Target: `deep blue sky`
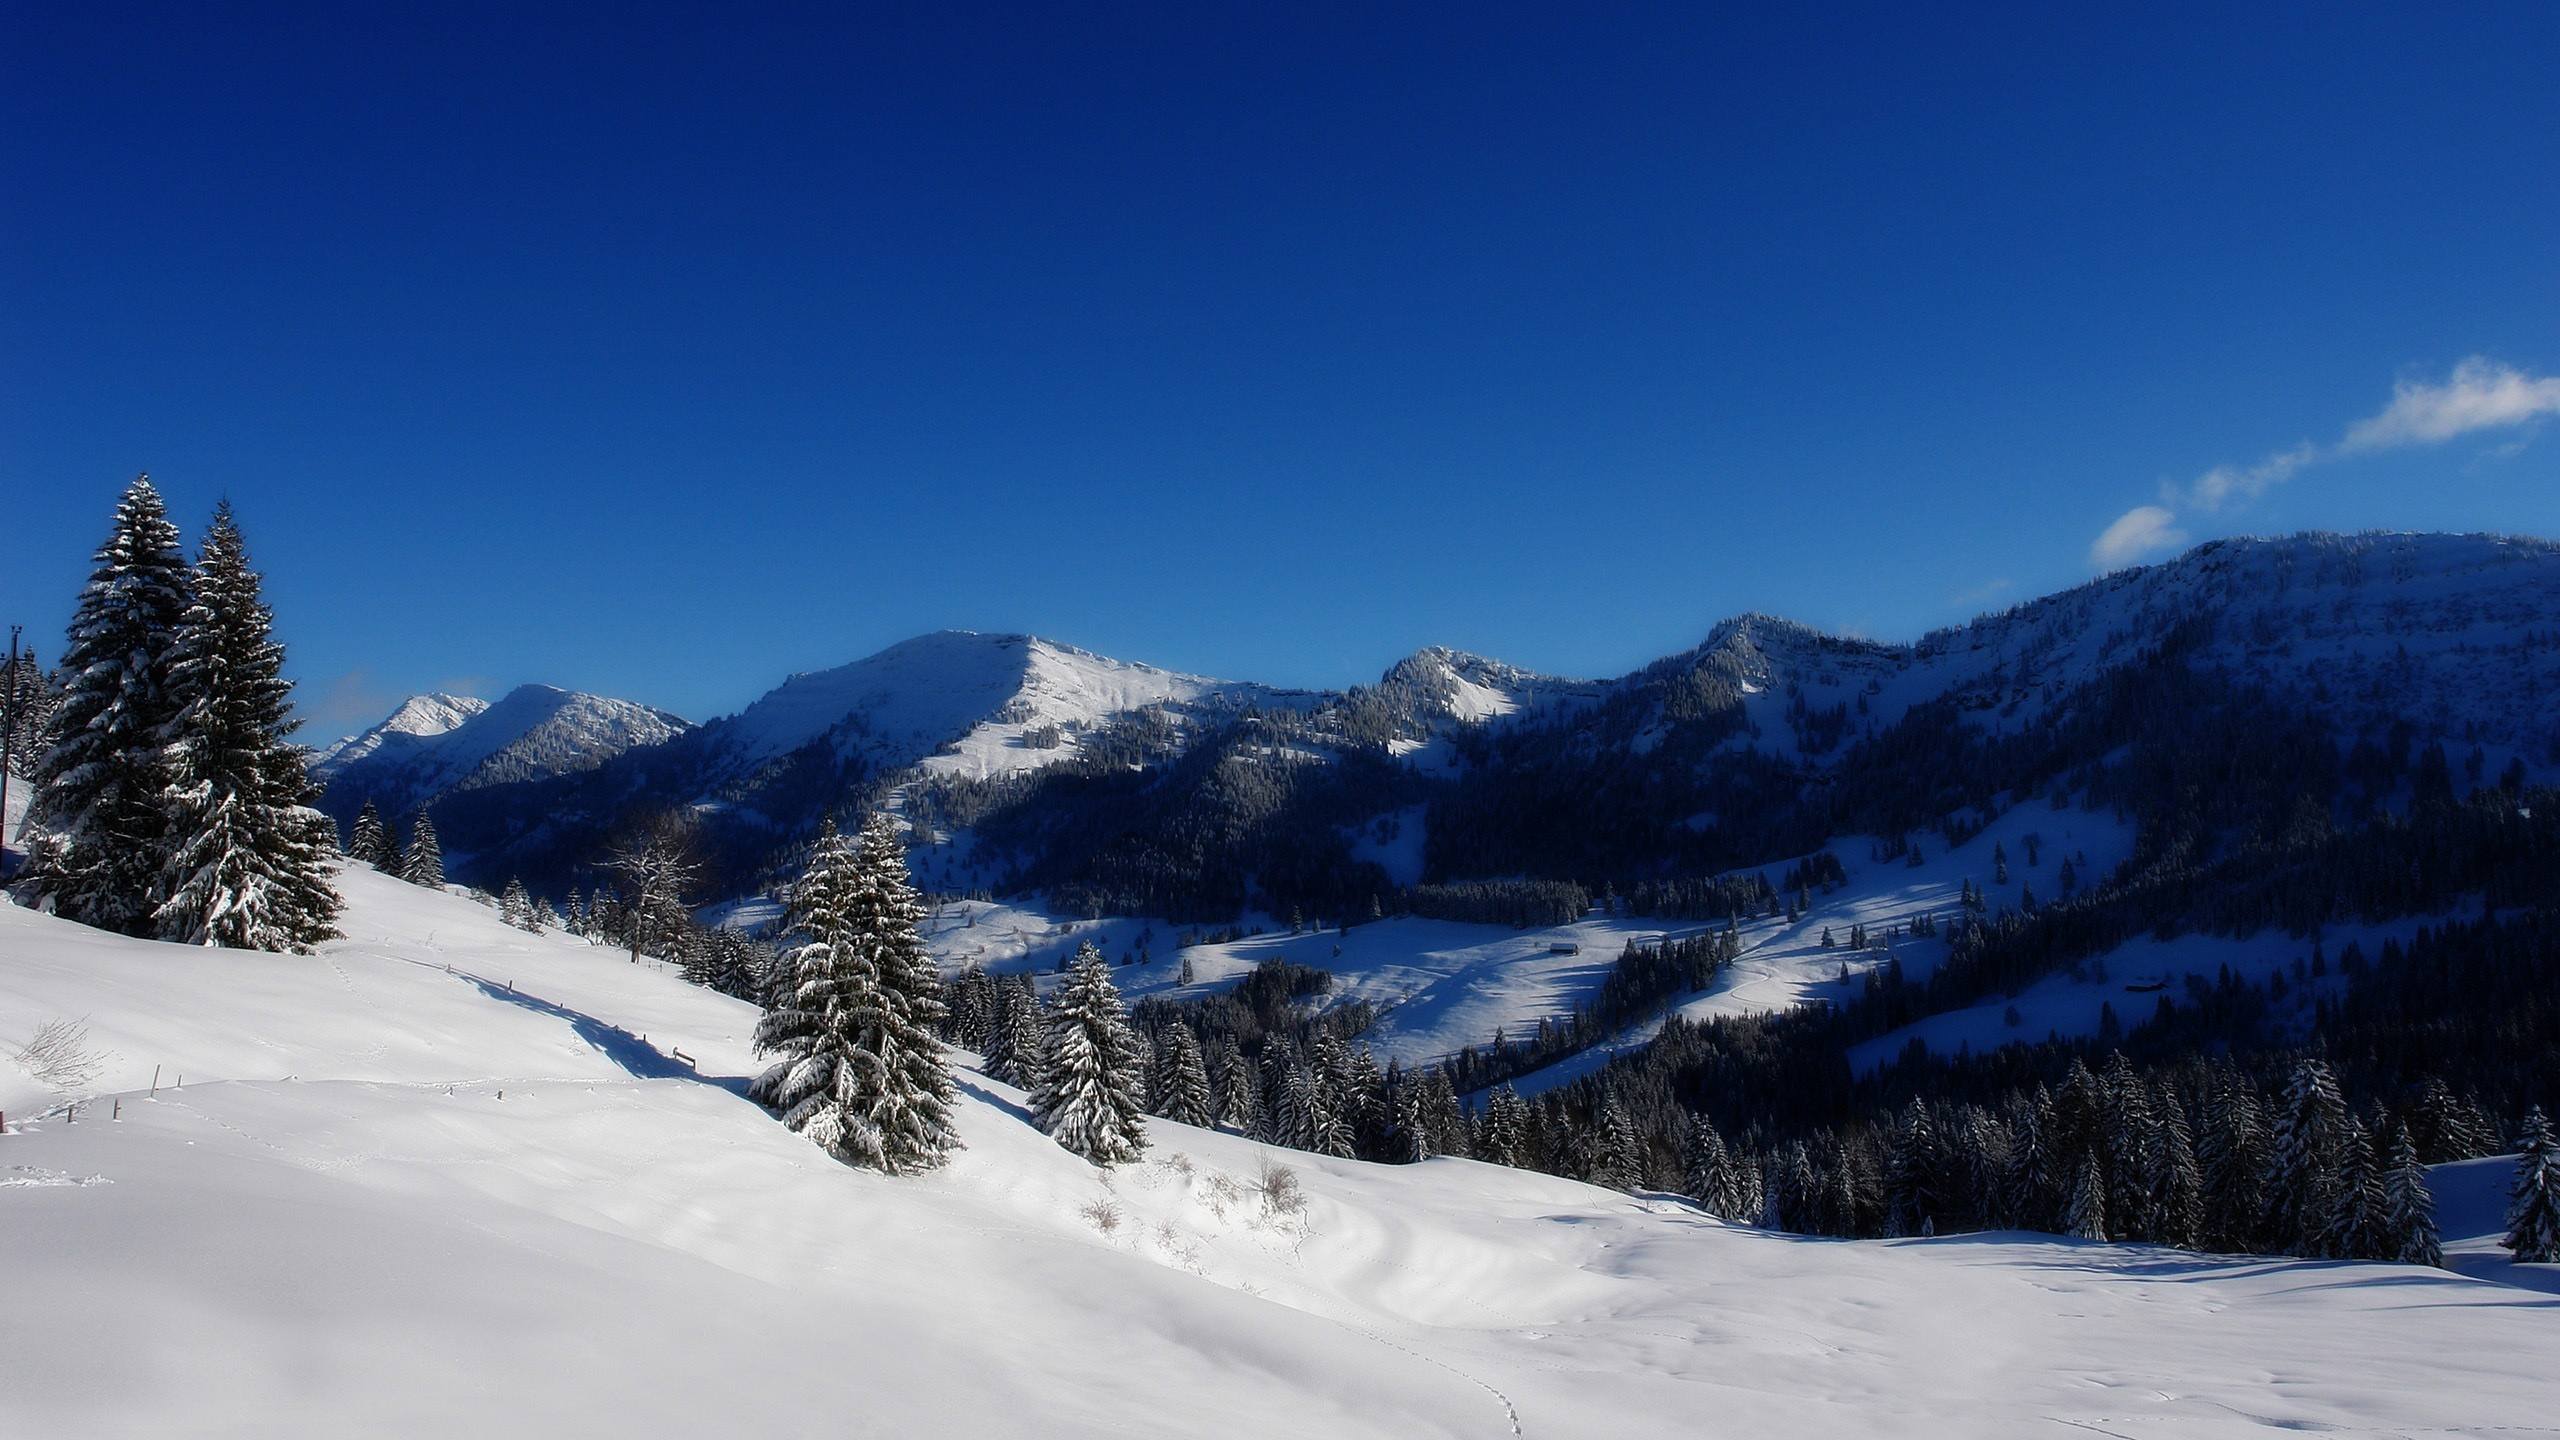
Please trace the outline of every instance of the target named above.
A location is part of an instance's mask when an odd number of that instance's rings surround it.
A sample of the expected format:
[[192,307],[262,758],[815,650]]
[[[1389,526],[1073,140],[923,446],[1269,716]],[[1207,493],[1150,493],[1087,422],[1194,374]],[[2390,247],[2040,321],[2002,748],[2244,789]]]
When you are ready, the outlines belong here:
[[[2134,506],[2160,505],[2130,539],[2363,526],[2560,532],[2560,437],[2535,437],[2560,347],[2560,5],[2033,8],[1954,19],[1908,4],[1811,21],[1762,7],[1415,9],[1226,6],[824,9],[758,21],[597,5],[590,19],[525,20],[509,7],[5,6],[0,27],[0,619],[23,619],[49,655],[120,484],[148,468],[192,531],[225,492],[236,502],[321,730],[350,729],[413,688],[545,680],[709,715],[925,628],[1027,629],[1134,659],[1283,683],[1350,684],[1435,641],[1575,674],[1620,672],[1751,608],[1895,639],[2088,576],[2096,536]],[[2509,406],[2459,434],[2344,446],[2348,427],[2477,355]],[[2197,503],[2196,477],[2308,442],[2327,449],[2259,494]]]

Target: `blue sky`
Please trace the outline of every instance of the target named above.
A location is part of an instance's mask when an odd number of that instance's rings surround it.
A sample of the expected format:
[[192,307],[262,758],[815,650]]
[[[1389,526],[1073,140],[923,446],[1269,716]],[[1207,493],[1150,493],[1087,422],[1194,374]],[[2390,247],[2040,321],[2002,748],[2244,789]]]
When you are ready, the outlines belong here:
[[713,715],[776,682],[932,628],[1022,629],[1181,669],[1317,686],[1362,682],[1419,644],[1446,643],[1565,673],[1621,672],[1748,608],[1897,639],[2210,535],[2363,527],[2559,531],[2560,236],[2560,6],[1983,9],[1956,19],[1905,6],[1824,16],[1530,7],[823,8],[742,18],[627,6],[529,20],[505,7],[5,7],[0,21],[0,608],[51,654],[118,487],[147,468],[191,529],[228,493],[262,565],[319,730],[352,729],[412,689],[548,681]]

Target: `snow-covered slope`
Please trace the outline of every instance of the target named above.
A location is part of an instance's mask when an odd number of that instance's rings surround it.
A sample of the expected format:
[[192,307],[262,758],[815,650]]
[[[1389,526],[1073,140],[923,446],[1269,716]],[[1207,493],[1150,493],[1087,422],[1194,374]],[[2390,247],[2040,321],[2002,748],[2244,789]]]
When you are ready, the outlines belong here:
[[[1708,1221],[1680,1205],[1457,1160],[1390,1168],[1264,1152],[1238,1138],[1158,1123],[1147,1163],[1101,1174],[1028,1126],[1017,1091],[964,1071],[961,1156],[937,1175],[896,1181],[834,1165],[739,1097],[749,1009],[577,941],[513,933],[471,902],[350,872],[349,938],[306,958],[186,950],[111,937],[0,906],[0,1041],[55,1016],[84,1016],[107,1060],[76,1120],[11,1079],[0,1151],[0,1272],[9,1276],[5,1414],[13,1433],[97,1436],[816,1434],[948,1436],[1611,1436],[1685,1433],[2196,1436],[2307,1430],[2396,1433],[2544,1426],[2560,1396],[2549,1370],[2548,1296],[2512,1285],[2404,1268],[2204,1257],[2012,1235],[1886,1243],[1803,1241]],[[1308,1202],[1275,1209],[1257,1188],[1266,1157],[1295,1167]]]
[[592,769],[632,749],[663,743],[690,728],[677,717],[631,702],[528,683],[494,702],[440,695],[414,697],[384,723],[325,752],[313,763],[313,775],[324,783],[323,807],[345,819],[370,800],[392,815],[411,813],[446,795],[495,784],[575,773]]

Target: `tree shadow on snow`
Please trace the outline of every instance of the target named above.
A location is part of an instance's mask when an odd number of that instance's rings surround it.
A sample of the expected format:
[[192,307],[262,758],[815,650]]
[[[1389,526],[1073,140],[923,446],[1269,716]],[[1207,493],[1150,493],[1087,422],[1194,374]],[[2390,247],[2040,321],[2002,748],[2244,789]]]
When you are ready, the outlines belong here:
[[653,1079],[664,1078],[693,1080],[745,1097],[749,1082],[746,1077],[708,1075],[661,1052],[634,1033],[583,1012],[456,969],[450,972],[472,984],[490,997],[567,1023],[578,1036],[636,1078]]

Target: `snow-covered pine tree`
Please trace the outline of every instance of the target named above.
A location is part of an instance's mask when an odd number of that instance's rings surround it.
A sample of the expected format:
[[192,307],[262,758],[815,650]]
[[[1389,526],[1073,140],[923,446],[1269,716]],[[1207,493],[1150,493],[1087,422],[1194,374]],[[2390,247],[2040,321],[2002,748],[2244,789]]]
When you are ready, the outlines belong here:
[[1435,1152],[1430,1125],[1425,1113],[1421,1085],[1401,1074],[1390,1087],[1384,1106],[1387,1112],[1386,1158],[1395,1163],[1419,1163],[1432,1157]]
[[2519,1263],[2560,1263],[2560,1145],[2542,1109],[2537,1105],[2528,1111],[2519,1140],[2519,1155],[2507,1214],[2508,1232],[2501,1243]]
[[2055,1189],[2048,1140],[2054,1101],[2040,1083],[2012,1120],[2010,1145],[2001,1183],[2001,1221],[2006,1227],[2052,1231],[2066,1224],[2053,1197]]
[[1937,1186],[1938,1147],[1934,1130],[1923,1102],[1916,1095],[1907,1105],[1889,1139],[1885,1167],[1885,1223],[1887,1236],[1909,1236],[1932,1232],[1939,1205]]
[[62,662],[64,688],[53,719],[51,745],[35,769],[27,875],[39,905],[81,923],[143,936],[152,935],[171,844],[163,808],[167,783],[165,745],[179,706],[169,690],[170,652],[189,600],[188,572],[175,527],[146,475],[126,489],[74,613]]
[[2388,1258],[2411,1264],[2442,1268],[2443,1258],[2432,1196],[2415,1143],[2407,1127],[2395,1121],[2386,1135],[2383,1153],[2384,1215]]
[[442,889],[446,883],[440,845],[432,820],[427,813],[421,811],[413,825],[410,842],[401,860],[400,877],[409,883],[432,889]]
[[2201,1243],[2223,1252],[2255,1249],[2267,1220],[2262,1205],[2270,1162],[2267,1133],[2256,1096],[2247,1082],[2227,1066],[2218,1067],[2207,1100],[2198,1158],[2203,1191]]
[[956,1043],[985,1055],[992,1025],[995,984],[982,964],[973,960],[958,979],[948,989],[946,1000],[949,1007],[948,1032]]
[[857,841],[824,831],[794,892],[791,930],[805,938],[789,955],[780,1001],[759,1023],[756,1052],[780,1057],[750,1088],[751,1097],[781,1113],[784,1123],[843,1160],[898,1174],[933,1168],[959,1143],[950,1123],[951,1084],[932,1027],[940,1018],[938,984],[914,927],[922,912],[904,877],[904,859],[894,831],[881,818]]
[[1514,1088],[1505,1084],[1496,1087],[1488,1097],[1475,1148],[1478,1157],[1494,1164],[1519,1167],[1527,1162],[1524,1147],[1528,1122],[1527,1107]]
[[988,1076],[1026,1090],[1036,1088],[1040,1066],[1041,1022],[1039,1002],[1026,976],[999,981],[994,990],[990,1034],[984,1056]]
[[1203,1127],[1211,1124],[1213,1107],[1209,1078],[1198,1041],[1187,1024],[1172,1024],[1156,1052],[1153,1090],[1156,1101],[1155,1113],[1175,1123]]
[[519,877],[511,877],[500,897],[500,912],[503,923],[515,928],[526,928],[530,919],[531,899]]
[[332,885],[337,836],[333,823],[306,804],[312,792],[301,750],[289,741],[300,722],[290,712],[291,683],[282,676],[284,650],[272,637],[272,619],[227,501],[216,509],[192,576],[192,597],[170,646],[169,694],[177,706],[164,751],[168,856],[154,918],[161,938],[199,946],[301,952],[334,935],[341,903]]
[[2106,1181],[2099,1167],[2095,1148],[2083,1150],[2073,1183],[2064,1233],[2076,1238],[2102,1241],[2108,1239],[2108,1222],[2106,1210]]
[[5,735],[0,735],[0,747],[6,750],[9,773],[18,780],[32,780],[50,743],[51,720],[59,700],[58,679],[44,671],[32,650],[19,652],[14,668],[0,676],[0,716],[0,726],[6,726]]
[[2340,1139],[2337,1179],[2329,1195],[2329,1209],[2310,1253],[2324,1258],[2370,1260],[2394,1258],[2386,1225],[2387,1199],[2382,1176],[2376,1164],[2370,1136],[2363,1125],[2350,1116],[2345,1120]]
[[2099,1079],[2101,1160],[2109,1183],[2107,1215],[2112,1234],[2119,1238],[2154,1238],[2158,1233],[2158,1218],[2153,1214],[2151,1181],[2145,1162],[2155,1121],[2148,1091],[2122,1051],[2112,1052]]
[[1353,1158],[1358,1152],[1357,1113],[1362,1097],[1357,1088],[1351,1052],[1338,1036],[1325,1031],[1317,1036],[1310,1058],[1312,1081],[1307,1093],[1309,1105],[1304,1133],[1309,1151],[1336,1158]]
[[1729,1156],[1725,1142],[1705,1114],[1693,1112],[1689,1118],[1683,1145],[1683,1183],[1685,1193],[1709,1213],[1725,1219],[1741,1218],[1731,1213],[1733,1198],[1727,1171]]
[[876,971],[885,1003],[862,1042],[883,1062],[883,1087],[869,1099],[868,1121],[881,1138],[881,1167],[894,1175],[937,1167],[960,1145],[951,1114],[955,1091],[938,1031],[946,1016],[939,969],[920,937],[925,909],[909,875],[904,845],[892,819],[875,813],[854,843],[866,885],[858,892],[852,920],[874,950]]
[[399,856],[374,802],[368,798],[361,807],[346,848],[347,857],[354,863],[364,864],[389,873],[396,873],[399,868]]
[[1215,1073],[1216,1123],[1240,1133],[1250,1132],[1261,1106],[1253,1067],[1243,1056],[1240,1045],[1232,1037],[1222,1041],[1218,1052],[1220,1060]]
[[1604,1095],[1594,1120],[1594,1143],[1585,1177],[1590,1183],[1622,1191],[1632,1191],[1645,1183],[1645,1168],[1641,1144],[1633,1124],[1613,1091]]
[[2154,1081],[2150,1108],[2152,1123],[2147,1139],[2144,1161],[2154,1239],[2165,1245],[2194,1249],[2203,1225],[2202,1182],[2183,1102],[2174,1085],[2164,1078]]
[[850,917],[863,879],[852,844],[829,824],[811,851],[804,874],[794,886],[786,929],[802,940],[782,955],[780,982],[754,1037],[754,1053],[777,1059],[750,1084],[749,1097],[780,1113],[783,1123],[842,1159],[864,1159],[877,1147],[853,1133],[861,1123],[856,1111],[862,1096],[880,1082],[881,1061],[856,1043],[861,1018],[881,1006],[874,954],[854,936]]
[[1140,1097],[1142,1078],[1136,1069],[1127,1023],[1105,958],[1090,941],[1078,949],[1046,1021],[1039,1085],[1032,1098],[1038,1124],[1063,1147],[1102,1167],[1134,1160],[1146,1144]]
[[2333,1209],[2348,1113],[2329,1066],[2314,1056],[2298,1062],[2278,1112],[2270,1144],[2267,1197],[2267,1236],[2288,1254],[2317,1255],[2325,1221]]

